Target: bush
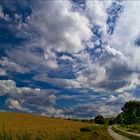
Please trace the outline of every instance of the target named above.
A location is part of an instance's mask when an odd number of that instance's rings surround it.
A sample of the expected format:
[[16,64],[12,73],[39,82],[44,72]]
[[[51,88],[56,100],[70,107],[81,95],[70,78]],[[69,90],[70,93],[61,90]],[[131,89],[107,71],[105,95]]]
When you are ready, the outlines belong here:
[[99,115],[95,117],[94,122],[97,124],[105,124],[105,120],[103,116],[101,115]]
[[90,132],[91,130],[91,128],[89,127],[83,127],[79,130],[82,132]]
[[91,119],[90,118],[89,123],[92,123],[94,121]]
[[109,121],[109,125],[112,125],[116,123],[116,122],[115,118],[111,118]]

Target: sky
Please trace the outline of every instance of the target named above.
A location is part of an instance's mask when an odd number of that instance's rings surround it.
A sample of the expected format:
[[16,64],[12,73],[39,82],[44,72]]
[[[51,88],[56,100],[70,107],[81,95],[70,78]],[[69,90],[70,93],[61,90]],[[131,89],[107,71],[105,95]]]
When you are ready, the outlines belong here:
[[123,0],[29,0],[0,0],[0,111],[11,111],[38,114],[50,116],[78,118],[91,118],[97,115],[110,116],[118,115],[124,103],[130,100],[139,100],[140,98],[139,91],[140,93],[140,19],[139,15],[140,11],[140,0],[127,1]]

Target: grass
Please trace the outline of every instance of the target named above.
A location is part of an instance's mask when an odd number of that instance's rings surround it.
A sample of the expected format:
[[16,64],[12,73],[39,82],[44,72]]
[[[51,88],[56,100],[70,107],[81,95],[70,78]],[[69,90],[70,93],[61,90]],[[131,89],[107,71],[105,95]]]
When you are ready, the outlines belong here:
[[106,125],[97,125],[93,123],[88,123],[84,122],[84,123],[77,121],[68,120],[53,118],[46,117],[35,115],[26,114],[1,112],[0,115],[0,140],[112,140],[112,138],[108,135],[107,130],[108,126]]
[[123,129],[130,132],[140,133],[140,124],[135,124],[129,125],[125,125],[121,124],[123,125],[119,125],[117,126],[121,129]]
[[[114,131],[121,135],[125,136],[131,139],[132,140],[140,140],[140,137],[130,134],[127,133],[119,130],[113,126],[112,128],[113,130]],[[119,126],[119,128],[120,128],[120,127]],[[124,129],[123,128],[123,130],[124,130]]]

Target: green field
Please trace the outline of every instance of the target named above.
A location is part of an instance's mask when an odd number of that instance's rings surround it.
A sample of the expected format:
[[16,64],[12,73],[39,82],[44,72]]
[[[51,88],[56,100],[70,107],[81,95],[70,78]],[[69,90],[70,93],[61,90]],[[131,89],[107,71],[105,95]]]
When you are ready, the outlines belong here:
[[93,123],[84,123],[77,121],[67,120],[59,118],[60,119],[55,118],[51,118],[42,116],[26,114],[15,113],[11,113],[1,112],[0,115],[0,140],[112,140],[112,138],[108,135],[107,130],[108,126],[106,125],[97,125]]

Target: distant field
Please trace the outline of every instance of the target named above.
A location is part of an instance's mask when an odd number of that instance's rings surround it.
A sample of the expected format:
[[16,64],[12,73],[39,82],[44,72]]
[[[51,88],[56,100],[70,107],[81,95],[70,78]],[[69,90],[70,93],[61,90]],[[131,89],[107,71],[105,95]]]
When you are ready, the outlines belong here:
[[112,140],[112,139],[107,133],[107,125],[97,125],[93,123],[92,124],[88,123],[83,123],[81,122],[68,120],[60,119],[46,117],[34,115],[25,114],[13,113],[7,113],[1,112],[0,115],[0,140]]

